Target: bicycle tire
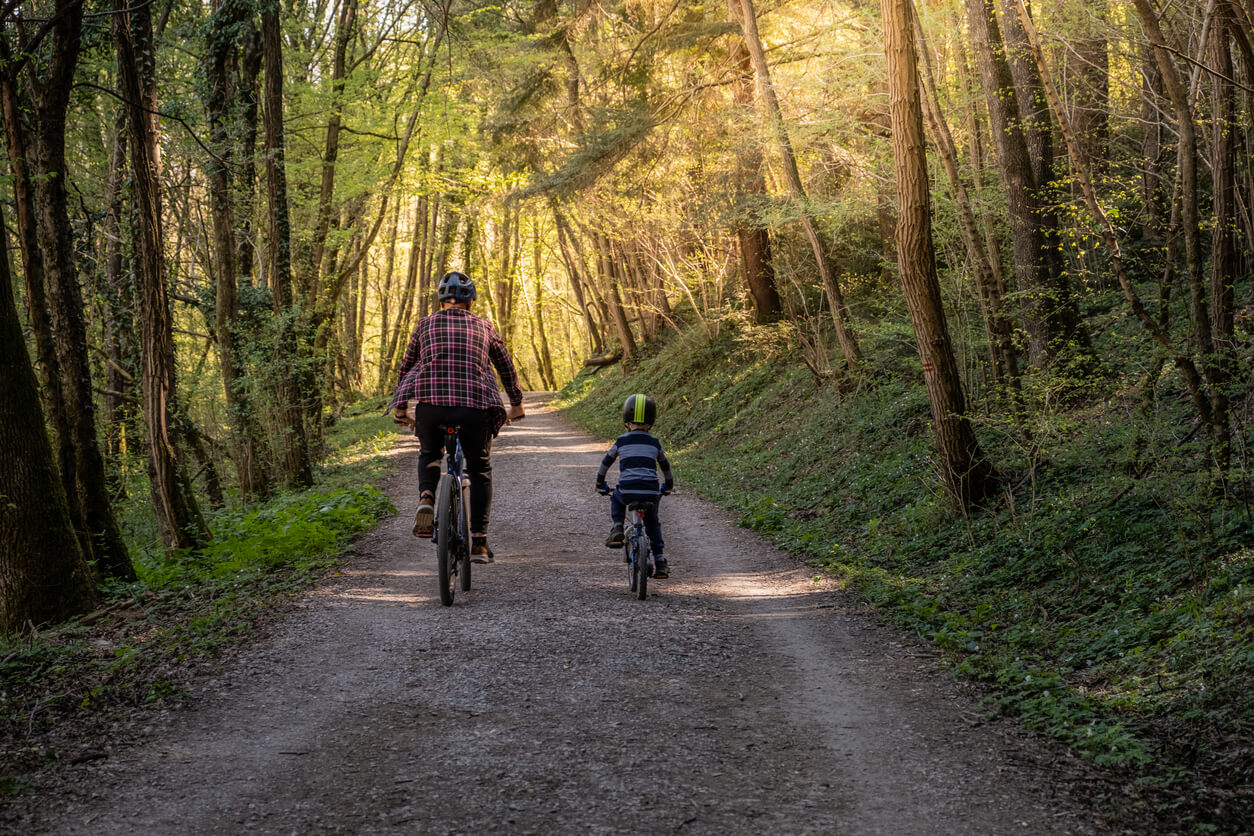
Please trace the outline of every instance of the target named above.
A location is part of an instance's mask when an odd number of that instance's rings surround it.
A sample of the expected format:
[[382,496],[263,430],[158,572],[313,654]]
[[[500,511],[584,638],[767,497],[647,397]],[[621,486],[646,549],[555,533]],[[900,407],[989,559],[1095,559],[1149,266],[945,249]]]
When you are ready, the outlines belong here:
[[625,541],[624,547],[626,558],[626,562],[628,573],[629,591],[634,593],[637,588],[637,583],[636,566],[633,557],[633,542],[629,539]]
[[460,542],[457,552],[457,572],[460,582],[460,587],[463,592],[471,590],[472,564],[470,557],[470,549],[471,539],[469,529],[469,486],[461,486],[460,490],[459,515],[458,513]]
[[645,600],[647,596],[648,570],[648,548],[643,542],[643,538],[637,538],[634,544],[633,569],[636,575],[635,593],[638,600]]
[[438,562],[439,590],[441,603],[445,606],[451,606],[453,602],[457,575],[455,537],[456,539],[454,516],[457,512],[456,488],[453,477],[445,474],[439,482],[436,501],[436,527]]

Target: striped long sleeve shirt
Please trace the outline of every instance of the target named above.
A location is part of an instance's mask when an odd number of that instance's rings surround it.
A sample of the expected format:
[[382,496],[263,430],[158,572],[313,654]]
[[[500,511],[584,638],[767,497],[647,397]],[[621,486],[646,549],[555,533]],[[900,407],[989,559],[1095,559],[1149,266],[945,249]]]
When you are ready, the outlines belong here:
[[619,460],[620,474],[618,484],[619,490],[624,493],[657,495],[659,491],[659,468],[666,489],[671,489],[675,483],[669,462],[658,439],[645,430],[637,428],[618,437],[604,457],[597,474],[597,484],[604,484],[609,470],[615,460]]

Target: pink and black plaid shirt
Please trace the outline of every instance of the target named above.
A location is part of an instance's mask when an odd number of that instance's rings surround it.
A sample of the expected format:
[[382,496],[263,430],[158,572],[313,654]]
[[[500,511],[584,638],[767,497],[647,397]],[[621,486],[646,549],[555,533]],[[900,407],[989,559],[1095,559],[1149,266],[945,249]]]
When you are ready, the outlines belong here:
[[512,405],[522,404],[522,392],[515,367],[503,341],[489,321],[459,307],[448,307],[419,321],[410,338],[400,370],[398,384],[387,412],[411,399],[423,404],[466,407],[493,410],[495,419],[494,434],[504,424],[506,416],[494,372],[498,373]]

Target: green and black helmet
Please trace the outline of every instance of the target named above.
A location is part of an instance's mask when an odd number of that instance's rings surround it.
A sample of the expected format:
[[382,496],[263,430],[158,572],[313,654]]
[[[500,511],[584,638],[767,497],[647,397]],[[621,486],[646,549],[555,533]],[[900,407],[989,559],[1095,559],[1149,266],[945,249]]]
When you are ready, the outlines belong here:
[[655,421],[657,413],[656,403],[652,398],[642,394],[633,394],[626,399],[623,406],[623,422],[652,425]]

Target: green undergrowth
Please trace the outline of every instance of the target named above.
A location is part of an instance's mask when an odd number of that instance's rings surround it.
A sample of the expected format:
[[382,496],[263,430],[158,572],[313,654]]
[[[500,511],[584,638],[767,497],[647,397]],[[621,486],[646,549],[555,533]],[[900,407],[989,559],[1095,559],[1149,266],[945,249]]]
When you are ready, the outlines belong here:
[[[1191,795],[1195,808],[1176,813],[1183,828],[1226,828],[1249,817],[1254,760],[1254,536],[1246,484],[1217,485],[1200,464],[1205,448],[1191,431],[1189,412],[1164,381],[1161,396],[1143,408],[1138,377],[1107,368],[1090,371],[1087,382],[1028,380],[1024,406],[1011,420],[993,417],[1010,410],[977,398],[971,408],[982,443],[1002,475],[1002,489],[984,508],[965,516],[955,512],[941,491],[926,393],[913,354],[903,351],[869,381],[845,393],[805,367],[790,328],[729,322],[715,339],[693,330],[672,336],[626,376],[616,367],[575,379],[558,398],[568,415],[603,438],[620,433],[619,408],[626,395],[641,390],[657,398],[661,415],[655,427],[675,465],[677,483],[738,512],[742,523],[844,580],[892,621],[941,647],[954,670],[988,684],[988,711],[1016,716],[1025,727],[1051,734],[1121,778],[1145,807],[1175,803],[1163,799]],[[865,338],[901,341],[884,326]]]
[[[395,435],[380,417],[383,403],[373,399],[350,408],[327,432],[328,452],[316,471],[316,484],[308,490],[281,493],[266,503],[236,504],[207,514],[214,540],[202,552],[168,552],[146,538],[151,532],[141,505],[147,498],[137,486],[122,510],[139,581],[109,586],[101,610],[84,619],[0,643],[0,776],[19,774],[52,755],[37,741],[60,725],[84,719],[78,715],[108,713],[133,704],[180,697],[183,672],[251,634],[284,599],[303,590],[334,567],[350,541],[396,509],[377,485],[389,468],[383,453],[390,449]],[[1,786],[20,787],[20,781],[9,780]]]

